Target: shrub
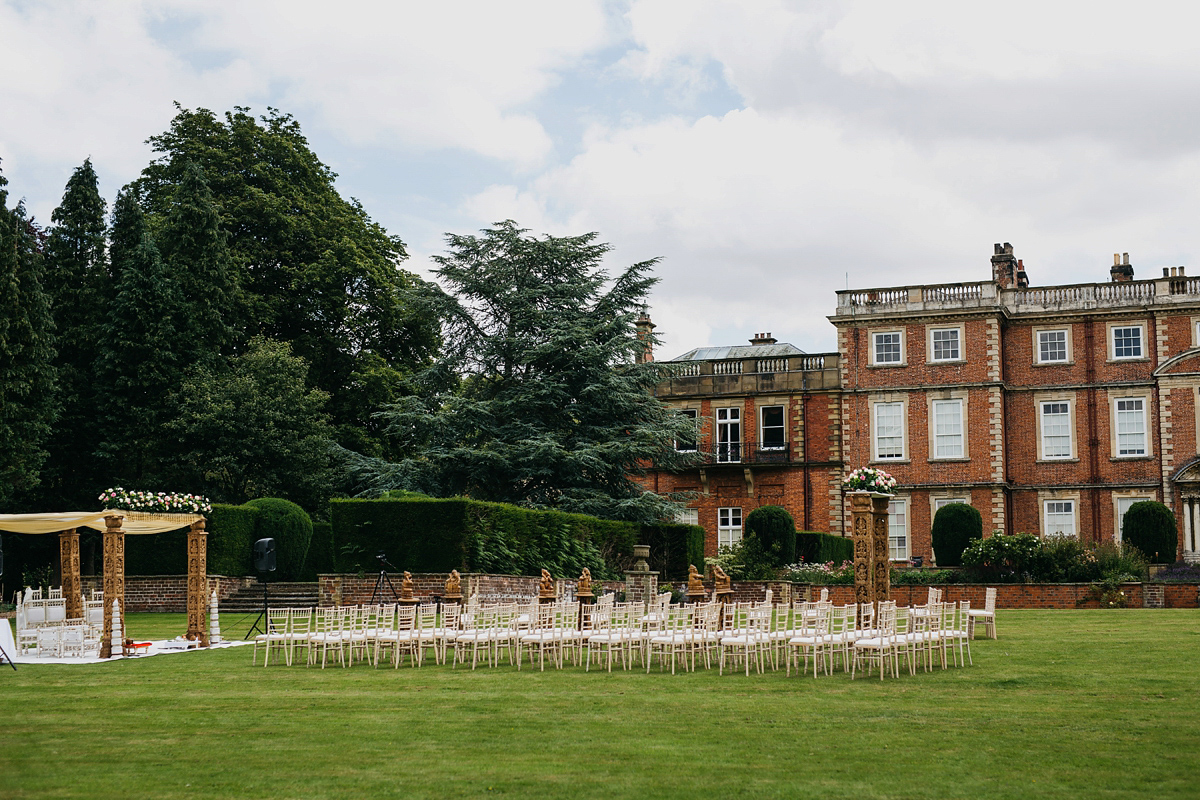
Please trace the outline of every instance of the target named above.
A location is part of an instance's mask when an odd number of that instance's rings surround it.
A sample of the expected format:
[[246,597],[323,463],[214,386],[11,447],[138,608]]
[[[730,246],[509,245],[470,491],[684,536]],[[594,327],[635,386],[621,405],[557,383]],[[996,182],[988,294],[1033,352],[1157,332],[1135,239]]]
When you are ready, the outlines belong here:
[[847,560],[842,562],[839,566],[835,566],[835,562],[815,563],[808,562],[791,565],[784,578],[794,582],[824,585],[848,585],[854,583],[853,561]]
[[307,512],[297,504],[280,498],[262,498],[249,501],[246,505],[259,511],[255,535],[257,539],[273,538],[275,542],[277,565],[275,580],[286,581],[298,580],[301,576],[313,533],[313,523]]
[[1166,564],[1175,563],[1177,540],[1176,522],[1173,512],[1163,504],[1156,501],[1142,501],[1131,504],[1124,518],[1123,535],[1124,541],[1141,551],[1151,563]]
[[853,561],[853,538],[824,533],[802,531],[797,534],[797,561],[810,564],[822,564],[830,562],[839,564],[845,561]]
[[[660,580],[677,580],[686,578],[689,564],[695,564],[699,568],[703,563],[703,544],[704,530],[700,526],[681,524],[642,525],[637,542],[651,547],[650,568],[660,572]],[[699,561],[693,561],[697,542],[699,546]]]
[[1025,580],[1039,551],[1041,543],[1037,536],[1023,533],[1008,535],[997,532],[987,538],[974,541],[963,551],[962,562],[972,580],[980,582],[1019,582]]
[[745,522],[747,538],[757,540],[757,546],[765,559],[772,561],[772,566],[777,567],[793,563],[796,559],[796,531],[793,517],[786,509],[780,506],[769,505],[756,508],[747,515]]
[[905,585],[939,585],[959,583],[962,577],[960,571],[952,569],[892,569],[890,575],[890,582],[892,586]]
[[302,572],[302,580],[309,581],[315,581],[320,574],[334,572],[334,558],[332,538],[332,525],[328,522],[314,521],[312,537]]
[[1100,565],[1094,551],[1073,537],[1051,535],[1043,538],[1028,567],[1027,576],[1030,581],[1039,583],[1070,582],[1080,583],[1098,580],[1101,575]]
[[705,558],[706,567],[718,563],[732,580],[771,580],[776,577],[777,571],[773,555],[764,552],[757,538],[750,537],[735,543],[731,546],[720,546],[717,558]]
[[962,566],[962,553],[973,540],[982,540],[982,518],[980,512],[972,506],[964,503],[949,503],[936,511],[931,530],[931,539],[937,565],[942,567]]
[[1142,580],[1147,574],[1147,562],[1142,552],[1126,543],[1103,542],[1094,546],[1093,551],[1099,565],[1101,575],[1106,578],[1115,577],[1124,582]]
[[259,512],[256,508],[246,505],[213,504],[212,511],[207,514],[208,545],[207,550],[207,567],[210,574],[241,576],[253,574],[252,565],[252,547],[255,536]]

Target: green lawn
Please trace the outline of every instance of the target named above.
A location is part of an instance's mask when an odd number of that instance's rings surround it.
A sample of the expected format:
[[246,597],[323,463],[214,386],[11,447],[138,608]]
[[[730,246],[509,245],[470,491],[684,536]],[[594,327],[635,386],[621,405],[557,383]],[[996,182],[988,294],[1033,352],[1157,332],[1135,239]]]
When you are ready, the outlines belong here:
[[[821,797],[1200,797],[1200,611],[1191,610],[1001,611],[999,641],[976,640],[973,667],[880,681],[764,675],[597,673],[458,668],[251,668],[250,647],[87,666],[25,666],[0,673],[0,797],[314,798],[519,796],[616,798]],[[183,615],[130,615],[129,628],[135,638],[179,633]]]

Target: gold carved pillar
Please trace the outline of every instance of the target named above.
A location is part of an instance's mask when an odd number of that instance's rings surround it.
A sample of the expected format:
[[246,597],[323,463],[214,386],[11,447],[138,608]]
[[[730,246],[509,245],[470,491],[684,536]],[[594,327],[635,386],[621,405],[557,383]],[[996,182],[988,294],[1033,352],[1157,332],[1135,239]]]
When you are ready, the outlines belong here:
[[854,553],[855,602],[861,605],[872,603],[874,599],[873,579],[874,571],[874,539],[872,505],[872,499],[869,493],[860,491],[850,493],[850,501],[852,516],[852,530]]
[[81,619],[83,615],[80,567],[80,547],[78,530],[73,528],[59,532],[60,555],[62,590],[65,601],[66,619]]
[[206,522],[202,519],[191,524],[187,537],[187,558],[188,566],[187,605],[188,627],[186,637],[191,640],[198,640],[203,647],[209,647],[209,636],[205,622],[205,613],[208,601],[206,559]]
[[873,603],[890,599],[890,557],[888,533],[888,505],[890,496],[862,491],[850,492],[854,550],[855,601],[860,604]]
[[104,618],[100,657],[107,658],[112,655],[112,633],[113,629],[112,610],[113,599],[119,600],[119,609],[123,619],[125,615],[124,581],[124,531],[121,527],[124,517],[119,515],[105,516],[106,529],[102,535],[103,565]]

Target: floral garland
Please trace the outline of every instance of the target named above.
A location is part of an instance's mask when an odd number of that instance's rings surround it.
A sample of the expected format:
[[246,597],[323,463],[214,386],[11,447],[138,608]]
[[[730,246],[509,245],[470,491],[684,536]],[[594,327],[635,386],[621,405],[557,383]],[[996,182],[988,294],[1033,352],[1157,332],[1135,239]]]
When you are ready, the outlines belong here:
[[897,483],[896,479],[884,470],[868,467],[861,467],[852,471],[843,481],[843,489],[849,491],[861,490],[889,494],[894,494]]
[[119,487],[108,489],[97,498],[109,509],[158,513],[186,513],[195,514],[211,512],[212,508],[208,499],[199,495],[176,493],[130,491]]

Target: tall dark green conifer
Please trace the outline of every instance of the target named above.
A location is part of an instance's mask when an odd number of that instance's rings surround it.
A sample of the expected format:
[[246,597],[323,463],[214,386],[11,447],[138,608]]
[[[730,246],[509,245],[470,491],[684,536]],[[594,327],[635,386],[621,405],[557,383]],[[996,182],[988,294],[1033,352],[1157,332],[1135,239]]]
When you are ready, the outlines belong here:
[[113,266],[116,277],[114,296],[103,315],[99,333],[100,355],[96,365],[106,387],[98,402],[102,423],[98,452],[111,480],[138,485],[157,475],[162,425],[166,420],[168,395],[178,389],[183,377],[182,359],[188,347],[178,326],[185,305],[174,273],[166,268],[157,247],[147,231],[144,215],[135,197],[125,190],[115,202],[112,228]]
[[89,158],[69,178],[60,205],[53,211],[46,250],[46,291],[50,298],[58,342],[58,354],[55,361],[61,414],[47,444],[49,455],[36,501],[48,507],[92,502],[103,481],[92,458],[97,436],[97,397],[102,376],[96,374],[98,330],[109,290],[110,279],[106,245],[106,204],[99,192],[97,177]]
[[197,364],[213,365],[233,345],[234,329],[230,321],[237,316],[237,284],[224,233],[212,194],[200,169],[192,163],[185,169],[157,238],[168,268],[179,285],[184,302],[183,314],[175,321],[180,330],[186,332],[186,348],[180,355]]
[[56,413],[54,390],[54,337],[49,302],[42,287],[42,249],[39,229],[26,217],[23,206],[7,210],[6,180],[0,174],[0,451],[6,455],[0,462],[0,502],[9,503],[17,492],[26,491],[37,484],[46,454],[43,446]]

